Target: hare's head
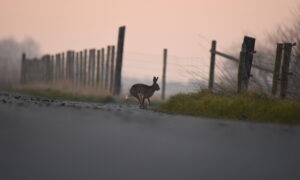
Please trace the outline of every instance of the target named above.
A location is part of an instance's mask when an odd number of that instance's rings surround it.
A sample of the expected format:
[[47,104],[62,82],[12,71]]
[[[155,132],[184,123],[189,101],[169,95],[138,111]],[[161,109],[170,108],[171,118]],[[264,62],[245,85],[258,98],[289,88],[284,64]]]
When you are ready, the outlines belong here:
[[159,89],[160,91],[160,88],[158,84],[157,83],[158,77],[153,77],[153,85],[154,89],[158,91]]

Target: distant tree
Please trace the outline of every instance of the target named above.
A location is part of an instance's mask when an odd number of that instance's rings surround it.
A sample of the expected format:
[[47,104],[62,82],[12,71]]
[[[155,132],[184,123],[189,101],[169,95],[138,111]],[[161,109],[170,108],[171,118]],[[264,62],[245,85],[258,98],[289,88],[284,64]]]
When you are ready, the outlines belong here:
[[33,39],[29,38],[24,39],[22,42],[17,42],[15,39],[11,38],[8,38],[0,40],[0,88],[10,87],[14,84],[15,84],[19,82],[19,78],[21,62],[21,57],[23,52],[26,53],[26,56],[31,58],[39,56],[40,54],[39,46]]
[[25,39],[21,42],[17,42],[15,39],[11,38],[8,38],[0,40],[0,57],[5,58],[11,59],[15,61],[16,60],[21,59],[21,56],[23,52],[26,53],[26,56],[31,57],[36,57],[40,55],[40,51],[39,46],[32,38],[27,38]]

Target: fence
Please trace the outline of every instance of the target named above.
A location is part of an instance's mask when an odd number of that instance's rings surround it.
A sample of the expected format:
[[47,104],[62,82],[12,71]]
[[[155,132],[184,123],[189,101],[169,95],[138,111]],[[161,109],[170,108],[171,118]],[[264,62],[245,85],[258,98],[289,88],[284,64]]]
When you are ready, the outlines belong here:
[[[154,75],[158,76],[162,72],[161,79],[162,84],[161,93],[161,99],[165,99],[167,88],[169,91],[180,89],[175,86],[168,88],[167,77],[184,76],[188,78],[196,77],[202,81],[207,81],[210,89],[214,89],[215,73],[215,66],[220,69],[216,63],[216,56],[220,56],[226,59],[230,60],[239,64],[237,74],[237,93],[247,91],[249,80],[252,76],[251,72],[251,68],[273,75],[272,88],[272,95],[278,94],[278,86],[280,86],[280,96],[285,99],[287,92],[289,72],[289,66],[292,48],[295,44],[290,43],[278,44],[276,52],[274,70],[263,67],[252,62],[255,55],[255,38],[245,36],[242,45],[239,58],[224,53],[217,50],[217,42],[212,40],[210,52],[210,60],[209,73],[205,71],[203,64],[199,63],[201,59],[206,62],[205,57],[180,57],[173,54],[169,54],[168,50],[164,49],[162,54],[155,54],[136,52],[125,52],[131,56],[126,58],[126,63],[131,64],[127,68],[135,78],[147,72],[150,80]],[[120,27],[119,31],[117,48],[114,46],[107,46],[107,48],[83,50],[78,52],[70,51],[53,55],[46,55],[39,59],[26,59],[25,53],[22,58],[21,83],[38,82],[54,83],[58,81],[67,80],[77,86],[99,88],[104,89],[116,95],[120,95],[121,89],[121,80],[123,61],[123,50],[125,34],[125,27]],[[153,58],[162,60],[162,64],[153,63]],[[133,84],[126,79],[127,84]],[[190,60],[194,63],[187,64]],[[169,71],[173,69],[173,75]],[[174,71],[174,67],[176,67],[177,71]],[[194,70],[199,69],[198,73]],[[208,73],[210,78],[206,77]],[[138,54],[140,56],[133,56]]]
[[100,88],[110,92],[116,95],[119,95],[121,86],[121,77],[124,41],[125,35],[125,26],[119,28],[119,32],[117,50],[117,55],[115,52],[115,45],[107,46],[107,48],[83,50],[78,52],[72,51],[70,50],[64,53],[60,53],[53,55],[45,55],[40,59],[27,59],[25,54],[22,55],[21,74],[21,84],[32,83],[55,83],[64,80],[68,81],[75,85],[83,87],[88,87]]
[[293,74],[289,72],[289,66],[291,58],[292,46],[296,46],[296,43],[288,43],[280,44],[282,43],[277,44],[276,54],[275,58],[274,69],[273,71],[255,64],[252,64],[253,56],[256,52],[254,49],[255,45],[255,39],[250,37],[245,36],[243,41],[239,59],[227,54],[220,52],[216,50],[216,46],[217,42],[215,40],[211,42],[211,47],[210,54],[211,52],[210,64],[209,83],[208,85],[209,89],[213,89],[214,79],[215,60],[215,56],[218,55],[225,58],[239,63],[237,78],[238,79],[237,84],[237,92],[240,93],[244,91],[247,91],[248,87],[248,83],[251,76],[251,67],[252,67],[265,72],[273,74],[272,92],[273,96],[277,94],[278,85],[279,85],[278,81],[280,81],[280,97],[285,98],[287,94],[288,80],[288,76]]
[[[201,62],[208,62],[206,57],[181,57],[173,54],[166,49],[164,49],[162,54],[156,54],[141,52],[126,52],[131,55],[126,57],[126,63],[130,62],[130,66],[125,68],[125,72],[128,69],[138,71],[137,75],[147,74],[150,76],[157,74],[161,74],[161,99],[165,99],[166,91],[173,91],[178,90],[177,93],[180,92],[178,86],[171,87],[167,82],[167,78],[171,77],[173,79],[177,78],[181,75],[187,78],[196,80],[194,84],[198,83],[198,89],[193,90],[199,90],[199,88],[206,88],[213,89],[215,84],[215,67],[219,70],[221,74],[225,74],[230,70],[219,67],[216,61],[216,56],[219,56],[238,64],[236,76],[230,79],[237,79],[235,86],[239,94],[248,90],[248,85],[250,80],[253,76],[251,70],[252,68],[257,71],[267,73],[266,77],[270,77],[273,79],[272,88],[272,95],[278,95],[283,98],[287,97],[288,77],[293,74],[289,72],[289,66],[291,59],[291,54],[292,48],[295,44],[290,43],[278,44],[277,49],[279,49],[280,53],[277,52],[273,58],[273,53],[267,54],[267,59],[275,59],[276,64],[270,63],[275,68],[269,67],[264,67],[264,64],[257,64],[253,61],[257,55],[255,49],[255,38],[245,36],[242,44],[239,58],[224,53],[217,50],[217,41],[211,41],[210,58],[210,65],[206,66],[207,65]],[[161,64],[154,63],[153,59],[162,60]],[[185,88],[191,87],[191,82]],[[188,92],[192,89],[189,89],[184,92]],[[207,66],[208,71],[204,70]],[[173,74],[169,73],[173,70]],[[208,73],[210,77],[206,77]],[[281,91],[278,93],[278,88]],[[202,84],[206,82],[205,86]],[[188,63],[190,60],[192,63]]]

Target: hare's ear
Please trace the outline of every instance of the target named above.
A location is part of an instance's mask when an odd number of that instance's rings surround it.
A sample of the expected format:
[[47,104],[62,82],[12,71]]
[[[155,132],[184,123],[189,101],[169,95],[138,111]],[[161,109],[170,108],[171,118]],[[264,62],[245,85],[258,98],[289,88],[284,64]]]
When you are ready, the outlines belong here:
[[156,81],[157,81],[159,77],[156,77]]
[[157,77],[153,76],[153,82],[156,82],[156,78]]

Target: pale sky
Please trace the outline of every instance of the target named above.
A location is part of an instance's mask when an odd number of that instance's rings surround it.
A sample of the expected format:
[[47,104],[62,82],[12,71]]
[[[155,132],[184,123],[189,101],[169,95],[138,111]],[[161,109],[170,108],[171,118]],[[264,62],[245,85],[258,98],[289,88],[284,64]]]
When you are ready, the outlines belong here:
[[0,39],[11,37],[21,40],[27,37],[31,37],[40,44],[42,53],[55,53],[65,51],[70,49],[79,50],[86,48],[102,48],[117,42],[118,27],[126,24],[126,30],[124,66],[124,74],[131,77],[148,76],[152,74],[161,74],[161,65],[163,48],[168,48],[171,63],[177,64],[177,70],[169,66],[170,74],[168,79],[187,81],[189,77],[182,77],[178,71],[181,62],[191,61],[190,65],[194,65],[193,60],[205,64],[209,62],[209,48],[211,39],[216,39],[220,49],[229,49],[232,44],[241,42],[244,35],[257,37],[257,43],[264,40],[264,34],[271,31],[279,24],[289,20],[295,7],[300,4],[300,0],[174,0],[0,0]]

